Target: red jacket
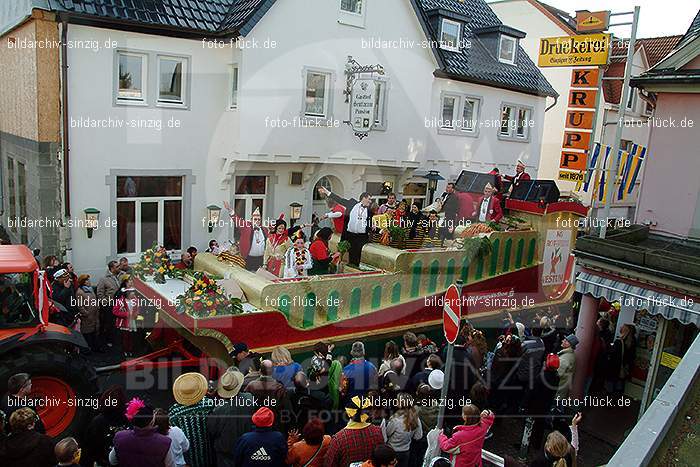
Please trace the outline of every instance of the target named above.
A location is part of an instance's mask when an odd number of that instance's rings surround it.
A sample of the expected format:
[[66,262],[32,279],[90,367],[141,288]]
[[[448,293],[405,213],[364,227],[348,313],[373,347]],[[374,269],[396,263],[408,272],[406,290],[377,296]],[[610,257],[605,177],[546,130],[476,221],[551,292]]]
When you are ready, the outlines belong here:
[[[248,257],[253,236],[253,229],[252,222],[242,219],[235,214],[233,214],[232,219],[234,220],[235,224],[234,228],[240,230],[239,249],[241,256],[245,259]],[[267,227],[261,227],[264,237],[263,248],[269,233]]]
[[482,467],[482,450],[486,434],[493,423],[494,419],[493,412],[486,416],[482,416],[479,424],[470,426],[460,425],[455,427],[452,437],[448,438],[444,433],[440,433],[438,440],[440,449],[448,452],[457,448],[455,453],[450,455],[451,459],[456,467]]
[[513,185],[514,185],[522,181],[532,180],[531,179],[530,175],[526,172],[522,172],[519,177],[517,173],[513,176],[507,175],[504,177],[509,181],[511,181]]
[[[492,195],[489,201],[489,205],[486,217],[486,221],[491,221],[498,222],[503,216],[503,212],[498,198]],[[472,216],[478,218],[480,214],[481,205],[485,197],[486,196],[481,196],[475,206],[475,210]]]
[[336,233],[342,234],[344,229],[344,225],[345,207],[339,204],[336,204],[331,211],[334,212],[340,212],[342,216],[332,219],[335,229]]

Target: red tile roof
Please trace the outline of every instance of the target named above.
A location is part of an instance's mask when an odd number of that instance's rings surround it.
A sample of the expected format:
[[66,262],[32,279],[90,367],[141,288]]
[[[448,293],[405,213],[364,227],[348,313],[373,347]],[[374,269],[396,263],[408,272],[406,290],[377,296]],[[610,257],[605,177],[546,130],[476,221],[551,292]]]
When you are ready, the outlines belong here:
[[[650,38],[640,38],[635,41],[635,52],[643,45],[649,67],[652,67],[670,53],[681,39],[682,35],[675,35]],[[610,64],[604,74],[605,77],[622,77],[624,74],[624,70],[629,39],[620,40],[614,38],[611,45],[610,57]],[[613,104],[619,104],[620,99],[622,92],[622,79],[604,80],[602,85],[605,102]]]

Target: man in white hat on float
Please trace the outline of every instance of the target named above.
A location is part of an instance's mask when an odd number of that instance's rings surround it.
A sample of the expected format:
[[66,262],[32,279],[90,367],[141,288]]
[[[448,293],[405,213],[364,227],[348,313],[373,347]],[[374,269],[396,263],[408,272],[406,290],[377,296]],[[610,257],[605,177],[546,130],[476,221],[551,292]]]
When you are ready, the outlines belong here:
[[263,265],[264,253],[267,238],[269,234],[268,228],[263,225],[261,213],[258,207],[252,212],[250,221],[244,220],[237,215],[228,202],[224,202],[224,206],[228,211],[234,226],[234,230],[240,231],[239,248],[240,253],[246,262],[246,269],[255,273]]
[[506,179],[511,182],[511,186],[510,193],[516,185],[522,181],[531,180],[530,176],[525,170],[525,164],[522,159],[518,159],[516,165],[516,174],[513,176],[505,175]]
[[494,196],[495,188],[489,183],[487,183],[483,191],[483,196],[476,202],[475,210],[472,214],[472,218],[476,218],[480,222],[486,222],[490,221],[497,222],[504,216],[500,205],[500,201]]

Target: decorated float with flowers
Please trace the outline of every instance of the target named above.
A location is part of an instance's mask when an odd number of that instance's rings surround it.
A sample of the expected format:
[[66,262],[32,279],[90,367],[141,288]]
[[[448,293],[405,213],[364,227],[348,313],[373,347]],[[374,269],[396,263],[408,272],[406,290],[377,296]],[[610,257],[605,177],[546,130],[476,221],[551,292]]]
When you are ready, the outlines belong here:
[[[498,225],[465,225],[457,228],[455,240],[440,248],[422,248],[418,245],[370,243],[363,248],[360,268],[344,267],[340,273],[296,278],[279,278],[247,271],[235,251],[216,255],[201,252],[195,259],[194,273],[172,274],[173,269],[164,266],[164,282],[143,274],[134,284],[142,295],[158,303],[160,321],[211,356],[226,359],[234,342],[246,342],[250,348],[263,351],[282,344],[292,349],[308,348],[320,340],[346,341],[438,326],[442,319],[442,296],[451,283],[462,282],[463,314],[471,319],[496,315],[504,311],[533,308],[564,303],[572,297],[573,249],[580,218],[587,215],[587,208],[576,202],[558,202],[550,203],[508,200],[506,205],[509,216]],[[331,249],[343,253],[347,248],[335,234],[330,243]]]

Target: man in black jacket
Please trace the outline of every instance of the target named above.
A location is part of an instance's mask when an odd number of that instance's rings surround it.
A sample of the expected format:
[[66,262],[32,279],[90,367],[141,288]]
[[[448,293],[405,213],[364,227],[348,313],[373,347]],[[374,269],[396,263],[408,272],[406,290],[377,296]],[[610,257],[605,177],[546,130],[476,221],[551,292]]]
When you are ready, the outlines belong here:
[[344,230],[340,239],[350,241],[349,260],[349,264],[355,266],[359,266],[361,258],[362,248],[369,240],[369,233],[371,229],[371,215],[369,208],[371,201],[370,194],[366,192],[361,193],[359,201],[351,198],[352,199],[345,199],[331,192],[323,186],[318,188],[319,193],[328,197],[345,207],[344,222]]
[[207,432],[214,449],[217,467],[235,467],[235,460],[232,447],[232,443],[252,428],[251,418],[255,410],[255,402],[253,396],[249,393],[239,393],[245,377],[234,367],[230,367],[221,377],[218,384],[217,392],[223,403],[218,405],[207,417]]
[[454,230],[455,224],[459,211],[460,205],[459,200],[455,191],[455,183],[451,182],[447,183],[446,190],[441,196],[442,204],[442,208],[447,226],[450,230],[450,232]]

